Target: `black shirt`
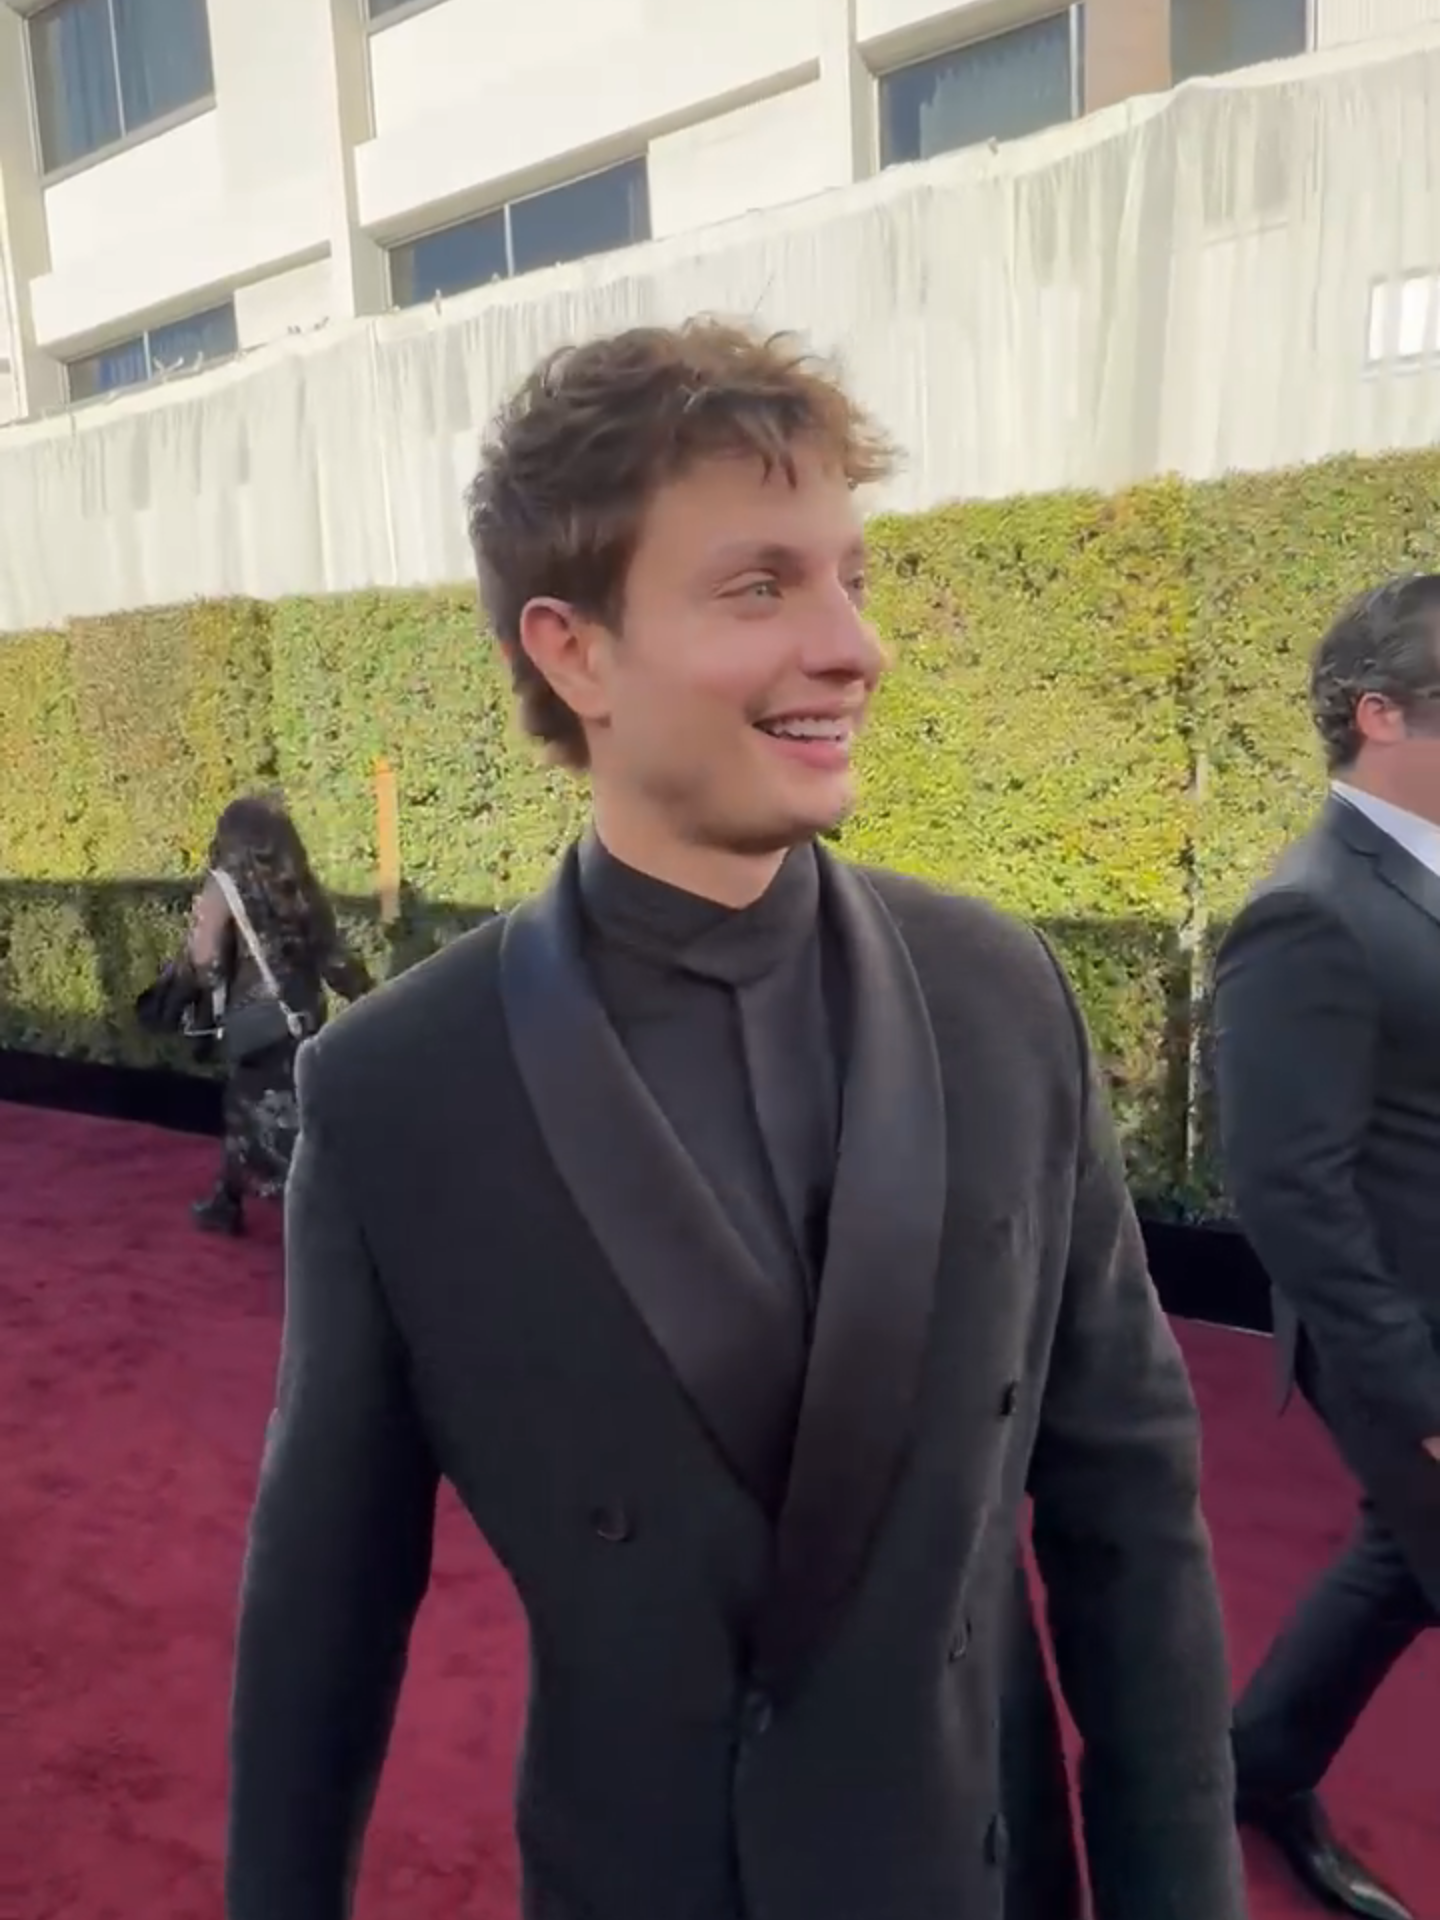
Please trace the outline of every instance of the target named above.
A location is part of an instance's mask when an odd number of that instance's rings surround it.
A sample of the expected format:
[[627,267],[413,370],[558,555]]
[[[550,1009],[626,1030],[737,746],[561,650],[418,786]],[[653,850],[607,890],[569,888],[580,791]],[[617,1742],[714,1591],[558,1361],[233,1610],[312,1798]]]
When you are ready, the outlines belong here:
[[790,853],[763,896],[745,909],[728,908],[645,875],[613,858],[592,833],[581,848],[580,874],[589,963],[605,1010],[640,1077],[759,1264],[793,1298],[800,1329],[808,1339],[822,1266],[839,1131],[840,1094],[831,1010],[834,994],[832,943],[825,934],[818,864],[809,844]]

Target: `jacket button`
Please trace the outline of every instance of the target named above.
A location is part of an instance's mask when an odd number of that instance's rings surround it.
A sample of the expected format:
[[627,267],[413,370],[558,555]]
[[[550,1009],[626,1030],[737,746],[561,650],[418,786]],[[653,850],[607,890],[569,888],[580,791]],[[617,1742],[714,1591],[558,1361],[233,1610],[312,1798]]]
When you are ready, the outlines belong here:
[[622,1506],[599,1506],[590,1513],[590,1524],[597,1537],[606,1543],[619,1544],[628,1541],[633,1535],[633,1526],[629,1516]]
[[1007,1860],[1009,1838],[1007,1826],[1002,1816],[996,1815],[990,1822],[986,1832],[984,1848],[986,1864],[996,1868],[1004,1866]]
[[1007,1382],[1002,1392],[1000,1402],[1000,1414],[1002,1418],[1009,1418],[1013,1416],[1017,1408],[1019,1396],[1019,1381],[1012,1380]]
[[762,1737],[769,1729],[773,1721],[773,1704],[763,1691],[752,1689],[746,1693],[742,1705],[742,1722],[746,1735],[752,1738]]
[[956,1664],[965,1658],[969,1650],[971,1639],[971,1623],[966,1619],[955,1638],[951,1641],[947,1650],[947,1659],[949,1663]]

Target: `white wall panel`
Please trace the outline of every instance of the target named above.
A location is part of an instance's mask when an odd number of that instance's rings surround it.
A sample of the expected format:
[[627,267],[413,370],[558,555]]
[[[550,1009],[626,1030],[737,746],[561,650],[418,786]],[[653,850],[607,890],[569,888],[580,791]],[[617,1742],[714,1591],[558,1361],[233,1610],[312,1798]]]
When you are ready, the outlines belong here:
[[326,323],[331,316],[333,281],[329,256],[256,281],[238,289],[235,295],[237,331],[241,349],[251,349],[278,340],[293,332],[308,331]]
[[1313,0],[1316,47],[1325,48],[1407,32],[1415,28],[1440,23],[1440,0]]
[[710,118],[653,141],[648,151],[652,228],[656,238],[682,233],[756,211],[799,200],[846,183],[837,176],[847,155],[825,137],[826,97],[820,82],[813,82]]
[[183,232],[197,216],[217,217],[222,205],[219,117],[213,110],[73,173],[46,189],[44,198],[52,272],[82,267],[97,254],[125,250],[142,253],[152,247],[164,249],[167,235]]

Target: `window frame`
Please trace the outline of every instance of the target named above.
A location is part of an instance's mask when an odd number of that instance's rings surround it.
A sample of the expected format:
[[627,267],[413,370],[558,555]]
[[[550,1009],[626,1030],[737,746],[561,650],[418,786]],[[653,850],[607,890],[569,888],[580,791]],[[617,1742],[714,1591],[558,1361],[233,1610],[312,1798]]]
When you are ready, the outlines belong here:
[[372,34],[383,32],[392,26],[423,13],[440,4],[442,0],[397,0],[397,4],[379,15],[371,14],[370,0],[357,0],[366,30]]
[[[179,107],[51,169],[46,163],[41,125],[32,36],[33,23],[64,0],[43,0],[21,12],[24,70],[33,154],[42,190],[55,186],[96,165],[189,123],[217,107],[212,44],[211,49],[211,86],[206,93]],[[111,30],[112,59],[115,63],[117,109],[123,118],[114,17],[113,0],[106,0]],[[207,0],[199,0],[209,39],[210,28]]]
[[[423,295],[403,307],[395,300],[394,255],[438,235],[485,221],[498,213],[503,217],[506,269],[503,277],[439,296],[442,300],[459,298],[491,286],[512,283],[549,267],[529,268],[516,273],[511,215],[513,207],[551,195],[601,176],[639,167],[645,182],[647,225],[651,229],[643,240],[627,242],[627,247],[647,244],[653,237],[653,216],[649,195],[648,150],[521,193],[516,193],[457,219],[393,241],[385,247],[387,289],[391,311],[411,312],[434,301],[435,294]],[[591,253],[574,255],[549,265],[560,265],[625,249],[606,247]]]
[[[876,172],[885,172],[896,166],[929,164],[923,159],[885,161],[884,152],[884,86],[895,76],[962,56],[989,44],[1063,18],[1068,30],[1070,121],[1053,124],[1071,124],[1085,116],[1085,33],[1083,0],[1062,0],[1056,5],[1040,0],[1034,11],[1019,19],[899,60],[873,71],[873,164]],[[968,149],[955,147],[929,157],[933,160]]]
[[[241,354],[235,296],[232,292],[210,305],[176,315],[173,319],[152,321],[133,334],[129,334],[63,361],[67,408],[83,407],[228,363]],[[151,341],[154,334],[170,328],[200,321],[226,310],[230,313],[236,344],[227,354],[176,369],[155,371]],[[75,397],[72,385],[73,369],[136,345],[143,345],[147,373],[145,379]]]

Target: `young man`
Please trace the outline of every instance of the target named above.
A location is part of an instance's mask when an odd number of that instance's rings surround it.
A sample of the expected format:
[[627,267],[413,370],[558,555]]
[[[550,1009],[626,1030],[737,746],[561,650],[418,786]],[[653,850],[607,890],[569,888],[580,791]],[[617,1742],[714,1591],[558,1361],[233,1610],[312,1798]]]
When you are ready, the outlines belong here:
[[[228,1902],[231,1920],[340,1920],[428,1573],[436,1478],[447,1476],[518,1587],[531,1627],[532,1688],[517,1807],[529,1920],[999,1920],[1006,1882],[999,1718],[1002,1677],[1026,1670],[1014,1651],[1016,1543],[1028,1489],[1065,1691],[1086,1742],[1086,1839],[1099,1920],[1240,1920],[1224,1648],[1198,1483],[1196,1415],[1176,1346],[1157,1306],[1079,1014],[1054,961],[1033,934],[980,905],[838,863],[816,843],[851,807],[851,751],[883,662],[863,615],[866,551],[854,490],[887,471],[891,450],[836,383],[789,344],[703,323],[606,339],[547,360],[501,417],[469,499],[482,594],[531,734],[591,782],[594,826],[542,894],[403,977],[307,1048],[301,1059],[302,1141],[289,1192],[286,1350],[247,1564],[236,1683]],[[1030,1802],[1025,1730],[1006,1743],[1007,1801]]]
[[1440,1623],[1440,1127],[1440,574],[1390,580],[1346,609],[1315,650],[1310,708],[1326,754],[1333,792],[1312,831],[1288,850],[1236,919],[1221,950],[1216,981],[1217,1076],[1225,1169],[1241,1221],[1273,1281],[1283,1392],[1295,1381],[1317,1410],[1365,1493],[1354,1538],[1281,1634],[1236,1708],[1236,1754],[1243,1815],[1276,1843],[1321,1902],[1371,1920],[1409,1920],[1408,1908],[1333,1833],[1315,1792],[1375,1691],[1414,1640]]

